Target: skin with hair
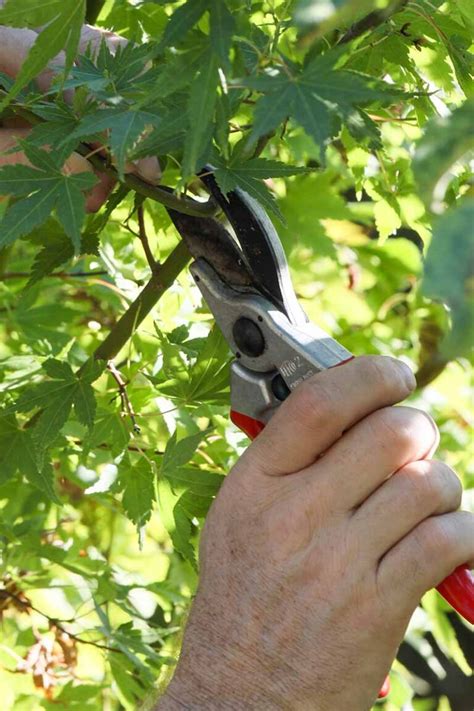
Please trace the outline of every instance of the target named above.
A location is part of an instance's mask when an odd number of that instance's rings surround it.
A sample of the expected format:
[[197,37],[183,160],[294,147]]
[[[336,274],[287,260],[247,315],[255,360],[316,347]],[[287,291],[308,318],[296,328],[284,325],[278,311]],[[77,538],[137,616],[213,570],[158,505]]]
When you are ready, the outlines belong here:
[[360,357],[342,366],[313,377],[293,393],[229,474],[207,518],[200,551],[201,579],[185,633],[181,657],[169,688],[157,708],[161,711],[184,709],[367,711],[374,702],[393,661],[409,621],[422,595],[464,562],[474,563],[474,515],[459,510],[462,489],[457,475],[443,463],[432,459],[438,443],[438,430],[429,415],[410,407],[392,407],[411,393],[416,383],[408,368],[391,357]]

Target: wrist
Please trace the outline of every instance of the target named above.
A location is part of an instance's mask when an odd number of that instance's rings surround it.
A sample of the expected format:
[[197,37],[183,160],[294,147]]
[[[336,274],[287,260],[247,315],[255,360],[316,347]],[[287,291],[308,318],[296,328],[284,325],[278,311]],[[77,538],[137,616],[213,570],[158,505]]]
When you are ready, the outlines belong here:
[[261,656],[231,636],[222,635],[220,630],[216,630],[210,620],[208,624],[201,624],[200,616],[195,617],[191,614],[184,640],[181,656],[172,679],[165,694],[160,701],[157,711],[180,711],[187,709],[194,711],[249,711],[255,709],[262,711],[289,711],[292,707],[284,701],[288,695],[281,686],[281,669],[266,670]]

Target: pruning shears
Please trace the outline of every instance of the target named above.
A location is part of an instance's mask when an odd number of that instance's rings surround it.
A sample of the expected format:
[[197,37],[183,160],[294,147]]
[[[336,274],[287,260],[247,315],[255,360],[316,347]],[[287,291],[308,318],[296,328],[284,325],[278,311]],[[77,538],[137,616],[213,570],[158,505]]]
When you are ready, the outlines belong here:
[[[258,436],[280,405],[300,383],[323,370],[343,364],[354,357],[348,350],[321,329],[309,321],[297,299],[291,280],[287,261],[278,234],[265,211],[256,200],[239,188],[225,196],[217,184],[211,167],[207,166],[199,176],[204,186],[221,209],[228,221],[227,229],[214,218],[194,217],[169,209],[172,221],[185,242],[194,259],[190,269],[194,279],[235,357],[231,366],[231,420],[252,439]],[[467,566],[460,566],[436,588],[450,605],[470,623],[474,625],[474,577]]]

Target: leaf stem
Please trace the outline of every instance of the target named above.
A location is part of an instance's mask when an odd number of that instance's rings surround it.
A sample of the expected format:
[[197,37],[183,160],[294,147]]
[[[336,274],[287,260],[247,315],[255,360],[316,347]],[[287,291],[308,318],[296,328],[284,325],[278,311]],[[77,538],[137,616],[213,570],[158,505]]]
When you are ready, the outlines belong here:
[[121,373],[116,367],[113,361],[111,359],[107,364],[107,368],[117,384],[122,404],[122,411],[128,414],[132,423],[133,429],[135,433],[139,434],[141,430],[136,420],[136,414],[127,392],[127,384],[124,380]]

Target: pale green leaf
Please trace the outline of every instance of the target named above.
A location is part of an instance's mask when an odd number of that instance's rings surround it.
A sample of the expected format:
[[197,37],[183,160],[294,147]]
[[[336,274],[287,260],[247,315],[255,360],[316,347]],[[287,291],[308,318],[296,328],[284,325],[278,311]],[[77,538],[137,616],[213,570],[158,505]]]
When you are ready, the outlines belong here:
[[119,471],[119,478],[120,484],[123,490],[122,505],[126,514],[132,522],[136,524],[138,528],[142,527],[149,519],[151,515],[155,495],[154,478],[154,474],[149,464],[146,460],[142,459],[135,464],[128,462],[122,464]]
[[55,206],[58,194],[58,184],[56,182],[52,184],[48,184],[48,188],[35,193],[28,197],[17,202],[10,207],[0,224],[0,250],[13,242],[18,238],[28,234],[36,227],[45,222],[53,210]]
[[62,182],[58,195],[57,210],[57,216],[73,245],[76,254],[80,252],[81,244],[81,233],[85,217],[85,197],[83,193],[74,183],[74,181],[66,177]]
[[467,101],[445,118],[437,117],[428,123],[423,136],[418,143],[413,163],[414,172],[419,186],[421,196],[428,206],[433,206],[433,201],[439,204],[444,199],[444,193],[438,190],[439,194],[435,194],[436,186],[441,183],[441,191],[444,176],[453,169],[456,163],[464,158],[466,162],[470,159],[474,144],[473,118],[474,108],[474,98]]
[[442,345],[442,354],[451,359],[470,354],[474,340],[474,295],[472,286],[474,282],[474,252],[473,248],[474,226],[474,200],[470,198],[448,211],[435,222],[432,240],[426,257],[425,272],[422,284],[423,293],[429,298],[441,301],[449,306],[452,324],[450,332]]
[[183,466],[192,458],[207,432],[200,431],[192,435],[185,437],[177,441],[176,431],[168,441],[163,457],[161,467],[162,474],[166,475],[173,472],[178,468]]
[[202,64],[192,84],[187,112],[189,124],[186,136],[183,164],[183,175],[187,177],[193,175],[199,167],[198,162],[201,157],[207,141],[216,103],[218,80],[218,62],[215,54],[211,52],[204,56]]

